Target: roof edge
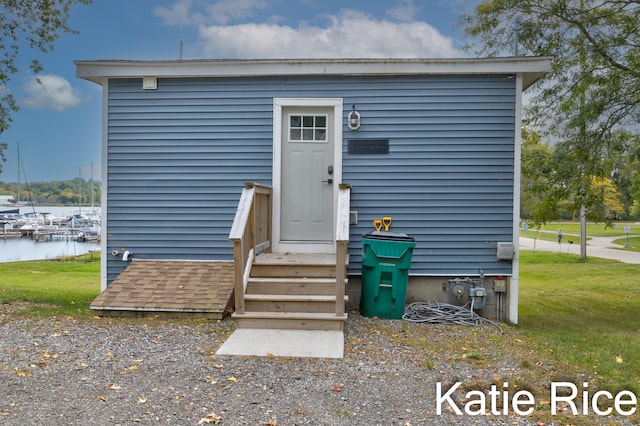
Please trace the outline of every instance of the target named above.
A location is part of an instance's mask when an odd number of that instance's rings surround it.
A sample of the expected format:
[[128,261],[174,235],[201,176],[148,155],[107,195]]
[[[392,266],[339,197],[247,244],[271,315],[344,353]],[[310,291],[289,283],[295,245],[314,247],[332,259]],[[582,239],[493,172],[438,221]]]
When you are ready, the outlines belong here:
[[365,59],[361,58],[307,59],[204,59],[182,60],[83,60],[75,61],[77,77],[101,84],[105,78],[130,78],[150,76],[161,77],[228,77],[251,76],[300,75],[403,75],[436,74],[523,74],[524,89],[551,71],[551,57],[500,57],[494,58],[383,58]]

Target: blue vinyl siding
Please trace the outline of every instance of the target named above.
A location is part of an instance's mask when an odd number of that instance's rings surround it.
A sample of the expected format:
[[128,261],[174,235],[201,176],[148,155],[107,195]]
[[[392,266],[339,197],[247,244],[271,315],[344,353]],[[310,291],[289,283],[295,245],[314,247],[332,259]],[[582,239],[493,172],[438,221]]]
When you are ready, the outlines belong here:
[[[512,241],[515,80],[500,75],[347,77],[329,76],[290,77],[158,79],[158,90],[142,91],[141,79],[110,79],[108,95],[108,212],[107,250],[127,248],[138,258],[155,259],[231,260],[233,247],[227,239],[244,181],[271,184],[273,98],[342,98],[344,103],[343,124],[343,182],[352,184],[351,207],[359,213],[359,225],[352,227],[350,273],[360,272],[360,235],[370,231],[373,218],[393,216],[392,230],[413,235],[417,240],[411,275],[475,275],[481,267],[487,273],[511,274],[511,262],[496,262],[496,242]],[[349,155],[347,149],[349,139],[389,139],[389,155]],[[344,123],[353,103],[362,116],[362,125],[359,131],[350,131]],[[111,282],[127,264],[109,256],[107,280]]]
[[[488,274],[511,274],[511,262],[496,261],[497,241],[512,241],[513,212],[515,93],[515,82],[503,76],[461,76],[457,77],[426,77],[421,81],[405,81],[412,89],[394,90],[394,85],[388,84],[385,90],[373,91],[354,102],[362,117],[361,131],[344,133],[345,146],[349,139],[389,139],[389,155],[349,155],[345,147],[343,162],[343,180],[352,184],[352,209],[359,212],[359,224],[353,228],[350,250],[355,271],[360,267],[360,235],[370,231],[372,220],[387,216],[393,217],[392,229],[415,237],[416,243],[411,269],[411,275],[476,275],[481,268]],[[392,80],[399,85],[402,81]]]

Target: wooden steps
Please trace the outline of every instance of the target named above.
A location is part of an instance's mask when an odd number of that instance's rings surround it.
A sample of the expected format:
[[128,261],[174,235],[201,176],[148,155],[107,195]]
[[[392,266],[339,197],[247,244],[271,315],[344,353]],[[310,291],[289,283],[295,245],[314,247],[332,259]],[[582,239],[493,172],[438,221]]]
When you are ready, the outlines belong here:
[[[253,264],[245,293],[245,313],[234,313],[238,328],[265,328],[319,330],[342,330],[347,314],[336,315],[336,274],[335,255],[309,254],[287,254],[267,253],[259,255]],[[343,296],[346,302],[348,296]]]
[[321,330],[343,330],[344,321],[348,318],[346,313],[341,316],[336,316],[335,314],[317,313],[298,313],[276,312],[247,312],[243,314],[233,314],[236,319],[238,328],[277,329]]
[[[335,296],[325,295],[300,295],[278,294],[247,294],[245,297],[245,309],[248,311],[259,312],[257,311],[270,312],[306,312],[329,313],[335,313]],[[345,303],[349,300],[345,295]]]
[[279,278],[269,277],[265,278],[257,277],[250,277],[245,297],[251,294],[287,294],[310,295],[335,295],[335,278],[316,278],[312,279],[304,278]]

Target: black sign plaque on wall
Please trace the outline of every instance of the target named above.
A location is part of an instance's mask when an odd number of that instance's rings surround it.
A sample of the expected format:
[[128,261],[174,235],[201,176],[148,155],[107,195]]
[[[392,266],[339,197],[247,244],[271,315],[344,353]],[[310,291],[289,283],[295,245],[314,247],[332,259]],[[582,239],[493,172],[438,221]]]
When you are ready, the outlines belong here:
[[389,154],[389,139],[348,139],[348,154],[358,155],[373,154]]

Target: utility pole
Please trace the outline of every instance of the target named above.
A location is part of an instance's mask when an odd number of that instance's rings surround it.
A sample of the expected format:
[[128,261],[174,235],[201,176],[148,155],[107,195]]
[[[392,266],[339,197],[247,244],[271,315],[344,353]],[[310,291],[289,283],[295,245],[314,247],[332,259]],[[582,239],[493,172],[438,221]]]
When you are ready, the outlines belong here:
[[519,52],[519,33],[522,27],[522,17],[518,15],[515,19],[514,34],[514,56],[518,56]]
[[[581,78],[580,108],[579,112],[581,116],[580,125],[580,137],[583,150],[589,151],[586,149],[587,139],[586,123],[584,115],[585,91],[583,76],[585,72],[586,52],[585,40],[582,34],[580,36],[580,80]],[[583,165],[582,170],[581,182],[582,186],[581,192],[580,223],[580,236],[581,240],[580,247],[580,256],[582,261],[587,260],[586,243],[586,208],[584,202],[586,195],[587,188],[585,183],[588,176],[586,176],[586,165]],[[584,12],[584,0],[580,0],[580,11]]]
[[581,260],[586,260],[586,242],[587,238],[586,229],[586,209],[584,203],[581,207],[580,212],[580,246]]

